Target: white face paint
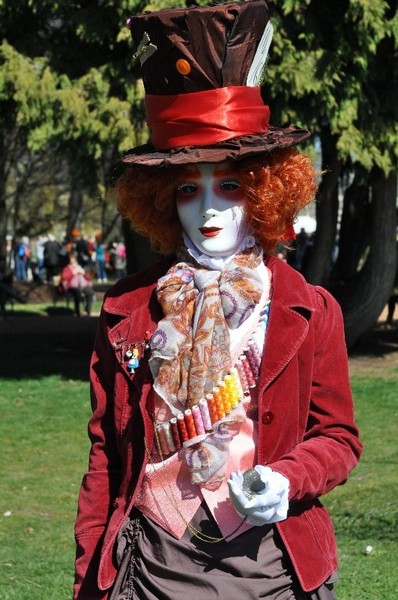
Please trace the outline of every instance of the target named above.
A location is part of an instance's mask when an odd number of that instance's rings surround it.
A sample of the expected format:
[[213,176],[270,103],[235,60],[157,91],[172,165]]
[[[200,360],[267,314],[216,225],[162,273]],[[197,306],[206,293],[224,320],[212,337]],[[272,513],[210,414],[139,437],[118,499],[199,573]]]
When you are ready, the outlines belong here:
[[235,174],[232,168],[225,163],[219,164],[195,164],[177,179],[176,190],[176,196],[177,210],[181,224],[185,232],[199,251],[210,256],[220,256],[225,257],[234,254],[247,234],[248,229],[245,217],[245,195],[240,179]]

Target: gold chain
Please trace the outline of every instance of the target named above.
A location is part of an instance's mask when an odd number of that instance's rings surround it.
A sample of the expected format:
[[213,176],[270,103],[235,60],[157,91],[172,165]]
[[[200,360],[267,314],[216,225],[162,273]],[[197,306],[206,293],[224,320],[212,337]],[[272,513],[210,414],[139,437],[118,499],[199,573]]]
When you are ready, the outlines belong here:
[[[158,474],[158,470],[153,462],[151,454],[148,448],[145,436],[144,437],[144,443],[146,452],[150,463],[156,476],[160,482],[165,493],[168,499],[181,518],[192,535],[202,541],[208,543],[219,543],[223,541],[227,541],[230,538],[241,528],[247,519],[247,515],[242,521],[228,536],[218,537],[209,536],[196,528],[186,520],[179,508],[172,489],[169,482],[168,483],[169,492],[164,486]],[[161,459],[163,468],[165,468],[164,460],[160,445],[160,444],[156,427],[154,427],[154,430],[157,448]]]

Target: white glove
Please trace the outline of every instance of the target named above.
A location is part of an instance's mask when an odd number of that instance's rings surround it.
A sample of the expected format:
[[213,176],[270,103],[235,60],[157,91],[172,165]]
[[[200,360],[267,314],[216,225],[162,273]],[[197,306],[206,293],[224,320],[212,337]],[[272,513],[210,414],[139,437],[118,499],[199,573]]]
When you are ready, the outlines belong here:
[[[260,526],[266,524],[271,524],[286,519],[289,505],[288,499],[289,485],[288,479],[284,476],[268,467],[257,465],[254,468],[260,477],[252,488],[248,489],[243,475],[240,471],[232,473],[228,482],[230,498],[235,508],[239,514],[249,517],[246,519],[250,524]],[[257,489],[264,487],[258,491],[252,491],[253,487]]]

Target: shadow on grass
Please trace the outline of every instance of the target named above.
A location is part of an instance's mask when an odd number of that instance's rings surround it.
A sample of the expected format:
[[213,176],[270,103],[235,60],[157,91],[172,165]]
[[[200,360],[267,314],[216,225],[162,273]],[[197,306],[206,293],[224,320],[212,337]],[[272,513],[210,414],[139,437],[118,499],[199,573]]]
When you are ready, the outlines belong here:
[[351,356],[361,356],[378,357],[398,352],[398,323],[396,320],[393,327],[388,329],[383,325],[378,325],[362,337],[360,341],[352,348],[349,354]]
[[48,306],[46,309],[46,314],[49,316],[73,316],[73,311],[71,308],[62,306],[58,307],[59,306]]
[[48,310],[49,316],[39,316],[35,313],[26,312],[22,313],[15,313],[5,321],[0,323],[0,378],[7,379],[40,378],[44,376],[57,374],[66,379],[81,380],[88,380],[89,363],[98,321],[97,317],[87,317],[75,318],[71,309],[60,307],[55,307]]
[[[74,317],[72,307],[52,305],[47,307],[42,315],[32,311],[11,311],[5,321],[0,322],[0,377],[6,379],[40,378],[45,375],[58,374],[67,379],[88,380],[89,362],[98,322],[98,317]],[[394,322],[393,329],[386,329],[380,325],[367,334],[350,352],[350,357],[361,357],[376,358],[398,352],[398,322]]]
[[336,532],[337,533],[353,539],[364,540],[372,539],[384,541],[388,540],[393,541],[398,541],[397,518],[396,506],[392,506],[389,513],[386,508],[382,515],[375,512],[369,513],[354,513],[347,512],[339,515],[333,514],[333,520]]

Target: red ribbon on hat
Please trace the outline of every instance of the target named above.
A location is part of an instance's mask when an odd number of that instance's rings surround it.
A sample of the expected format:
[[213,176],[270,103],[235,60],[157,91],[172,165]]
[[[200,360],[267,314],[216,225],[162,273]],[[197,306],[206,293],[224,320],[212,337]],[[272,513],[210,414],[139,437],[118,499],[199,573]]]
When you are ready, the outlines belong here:
[[270,108],[262,102],[260,87],[232,86],[191,93],[175,95],[147,95],[145,99],[148,126],[151,130],[151,141],[157,150],[168,150],[175,147],[190,146],[206,146],[240,136],[258,133],[267,133],[270,115]]

